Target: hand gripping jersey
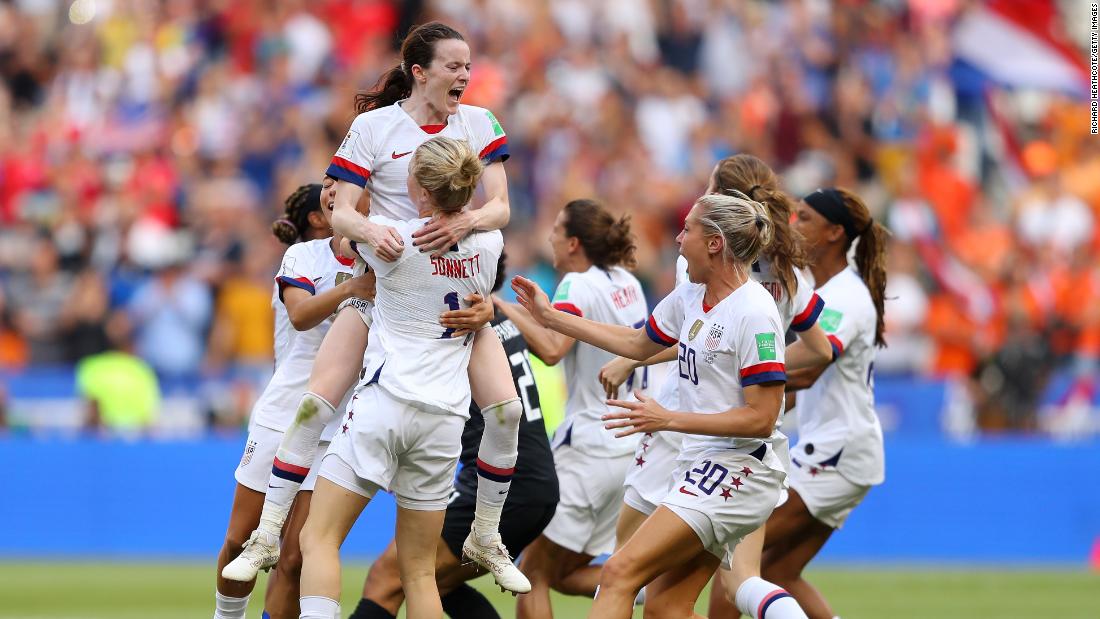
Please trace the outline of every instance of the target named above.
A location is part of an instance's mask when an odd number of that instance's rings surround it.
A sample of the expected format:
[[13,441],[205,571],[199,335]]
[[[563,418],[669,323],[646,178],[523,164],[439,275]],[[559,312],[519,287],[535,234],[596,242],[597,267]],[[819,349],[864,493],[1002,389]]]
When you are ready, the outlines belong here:
[[827,305],[820,317],[820,323],[833,347],[834,361],[810,388],[800,393],[798,399],[799,434],[798,444],[791,449],[791,456],[805,466],[820,467],[834,466],[848,480],[857,485],[875,485],[884,481],[884,457],[882,431],[874,409],[873,380],[874,340],[877,316],[869,291],[855,270],[850,266],[817,289]]
[[[277,431],[285,431],[292,423],[300,398],[305,391],[317,351],[333,321],[332,315],[308,331],[299,332],[293,328],[282,300],[284,290],[288,287],[300,288],[313,295],[327,291],[351,277],[353,261],[334,254],[330,246],[331,238],[298,243],[289,247],[285,252],[280,269],[276,277],[271,303],[275,313],[275,370],[269,383],[253,407],[252,416],[253,422]],[[323,439],[328,441],[338,423],[339,416],[324,430]]]
[[471,233],[442,257],[435,258],[413,246],[412,233],[427,223],[429,218],[399,221],[373,215],[370,220],[374,223],[395,228],[404,241],[404,251],[396,262],[382,262],[368,246],[352,245],[377,275],[376,297],[364,376],[368,382],[376,382],[395,399],[414,404],[431,412],[467,417],[471,398],[467,372],[471,349],[467,338],[452,338],[453,330],[440,327],[439,314],[450,309],[459,309],[466,296],[475,292],[488,299],[495,277],[496,265],[503,248],[503,237],[499,231]]
[[[528,358],[528,347],[519,330],[503,313],[498,310],[490,324],[500,339],[510,362],[513,380],[523,403],[524,415],[520,422],[518,433],[518,457],[508,500],[511,504],[536,505],[556,505],[559,497],[557,474],[540,407],[540,402]],[[476,497],[477,485],[476,461],[484,429],[484,418],[476,404],[471,404],[469,420],[465,424],[462,435],[461,469],[456,480],[456,490]]]
[[328,167],[327,174],[365,188],[371,196],[371,214],[398,220],[417,219],[417,210],[409,200],[407,192],[408,166],[411,155],[420,145],[436,135],[466,140],[486,165],[509,158],[507,136],[499,123],[490,111],[483,108],[461,104],[456,114],[449,116],[444,126],[420,127],[398,103],[366,112],[357,116]]
[[[562,360],[568,392],[564,421],[555,433],[555,445],[568,444],[586,454],[598,457],[615,457],[633,453],[638,437],[616,438],[613,431],[607,431],[601,418],[611,409],[606,403],[606,394],[598,379],[600,368],[616,356],[592,345],[577,341]],[[617,266],[607,270],[594,266],[584,272],[566,274],[558,286],[552,302],[556,309],[599,322],[641,328],[645,323],[647,312],[645,297],[639,281],[626,270]],[[622,386],[629,394],[636,388],[645,389],[645,372],[640,370]]]
[[[646,324],[647,333],[652,340],[664,346],[678,346],[679,410],[695,413],[714,414],[744,405],[743,388],[753,385],[786,380],[784,361],[784,329],[772,296],[758,282],[748,281],[713,307],[703,305],[705,287],[689,283],[678,287],[656,307]],[[750,453],[779,435],[776,431],[770,439],[684,435],[680,461],[690,461],[711,449],[730,449]],[[778,459],[771,455],[773,468],[779,464]]]

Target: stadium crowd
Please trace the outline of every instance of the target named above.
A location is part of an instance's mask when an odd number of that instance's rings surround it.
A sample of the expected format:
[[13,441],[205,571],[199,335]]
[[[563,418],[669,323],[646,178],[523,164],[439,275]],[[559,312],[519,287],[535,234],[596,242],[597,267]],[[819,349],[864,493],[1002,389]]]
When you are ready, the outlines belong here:
[[683,0],[450,0],[446,2],[198,0],[80,2],[28,1],[0,3],[0,368],[71,364],[106,354],[133,353],[163,379],[216,375],[233,368],[269,368],[272,351],[271,278],[283,248],[268,231],[286,195],[301,183],[318,180],[353,116],[352,97],[395,64],[394,41],[411,25],[437,16],[462,30],[475,50],[473,80],[462,101],[494,109],[509,135],[512,222],[506,232],[510,265],[553,288],[545,240],[556,213],[568,199],[597,195],[614,210],[630,212],[640,239],[638,275],[657,298],[670,289],[676,247],[666,241],[703,189],[715,160],[736,152],[752,152],[776,168],[794,197],[828,184],[855,188],[891,230],[887,341],[875,365],[878,372],[952,379],[971,403],[981,428],[1034,429],[1039,398],[1056,368],[1074,376],[1067,398],[1091,398],[1100,364],[1100,146],[1088,133],[1086,103],[1065,93],[1001,90],[958,67],[950,27],[971,3],[922,0],[878,2]]

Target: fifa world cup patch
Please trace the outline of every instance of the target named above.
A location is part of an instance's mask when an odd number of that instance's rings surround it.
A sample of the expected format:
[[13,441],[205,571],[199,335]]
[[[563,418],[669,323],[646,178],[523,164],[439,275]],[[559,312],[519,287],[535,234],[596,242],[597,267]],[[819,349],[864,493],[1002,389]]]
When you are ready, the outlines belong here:
[[759,333],[755,335],[758,358],[762,361],[774,361],[776,358],[776,342],[774,333]]
[[348,280],[352,277],[352,273],[342,272],[337,272],[335,280],[335,285],[339,285]]
[[504,132],[500,124],[493,113],[486,109],[486,113],[491,122],[494,133],[494,136],[498,137],[504,135]]
[[355,130],[349,130],[341,144],[337,152],[338,155],[343,156],[352,154],[352,148],[358,140],[359,136],[359,132]]
[[571,282],[563,282],[558,288],[553,298],[553,301],[563,300],[567,299],[569,294],[569,290],[571,286]]
[[843,313],[834,309],[826,307],[821,313],[818,321],[824,331],[831,333],[835,333],[837,329],[838,329],[843,318]]

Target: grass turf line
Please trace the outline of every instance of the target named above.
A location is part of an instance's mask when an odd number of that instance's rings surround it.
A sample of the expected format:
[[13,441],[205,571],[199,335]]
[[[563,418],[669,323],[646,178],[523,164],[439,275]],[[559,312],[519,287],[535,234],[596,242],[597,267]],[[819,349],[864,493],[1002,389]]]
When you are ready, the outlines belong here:
[[[1056,617],[1063,619],[1095,618],[1100,607],[1100,574],[1058,569],[997,571],[984,568],[967,569],[829,568],[812,570],[808,576],[844,619],[900,619],[997,617],[1001,619]],[[167,619],[207,617],[213,614],[214,564],[188,563],[71,562],[7,561],[0,563],[0,619],[132,619],[152,617]],[[354,563],[344,568],[343,613],[348,616],[356,603],[367,566]],[[556,595],[554,602],[556,616],[568,619],[585,616],[591,601]],[[473,583],[485,592],[504,618],[514,617],[514,599],[499,592],[486,577]],[[259,617],[266,577],[262,574],[247,617]]]

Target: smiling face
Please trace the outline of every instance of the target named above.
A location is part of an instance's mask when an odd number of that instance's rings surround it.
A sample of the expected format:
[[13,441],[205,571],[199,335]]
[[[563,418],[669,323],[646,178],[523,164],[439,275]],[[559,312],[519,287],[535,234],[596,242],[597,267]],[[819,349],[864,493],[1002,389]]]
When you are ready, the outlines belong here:
[[442,39],[433,43],[434,55],[428,67],[414,65],[411,69],[422,96],[432,108],[448,116],[457,113],[460,100],[469,82],[471,64],[469,47],[466,42],[458,39]]
[[332,212],[334,208],[336,189],[335,190],[336,183],[335,179],[326,175],[322,181],[321,185],[320,200],[320,210],[324,217],[327,224],[331,227],[331,222]]

